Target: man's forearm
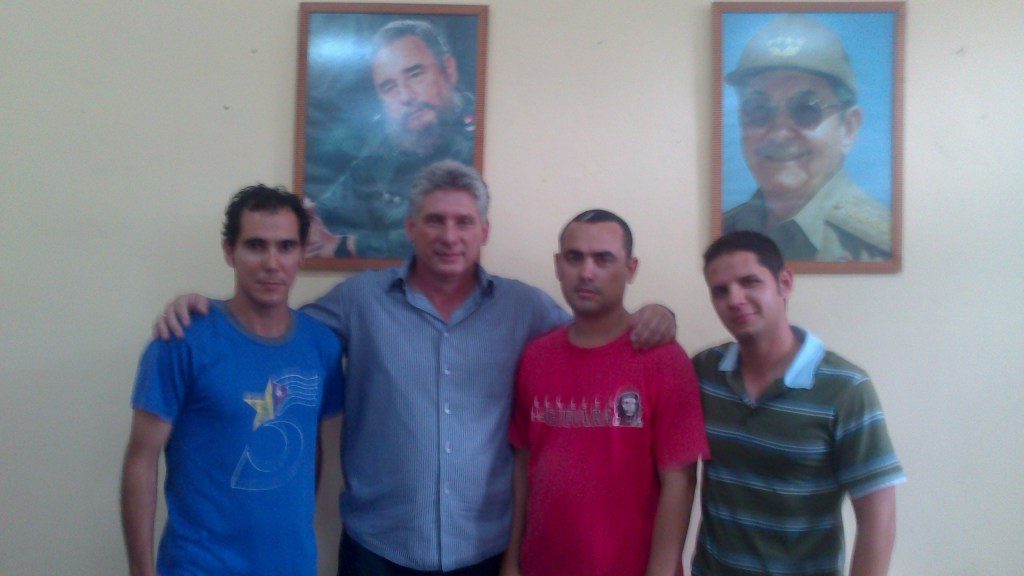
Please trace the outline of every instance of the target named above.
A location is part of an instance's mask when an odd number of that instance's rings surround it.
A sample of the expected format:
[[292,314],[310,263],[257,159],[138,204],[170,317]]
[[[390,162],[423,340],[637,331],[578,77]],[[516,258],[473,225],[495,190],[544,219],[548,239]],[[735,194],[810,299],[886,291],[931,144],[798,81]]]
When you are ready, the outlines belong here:
[[126,456],[122,475],[121,512],[123,530],[131,576],[155,576],[154,551],[154,527],[157,493],[157,467],[155,462],[150,463],[144,459],[133,456],[130,452]]
[[856,534],[851,564],[850,576],[883,576],[887,575],[895,540],[896,525],[895,502],[895,487],[889,487],[852,501],[857,523]]
[[170,436],[173,425],[154,414],[136,408],[133,415],[131,431],[125,455],[122,476],[121,511],[123,529],[131,576],[155,576],[154,553],[154,525],[157,497],[157,477],[160,455]]
[[523,535],[525,531],[526,513],[526,508],[528,493],[528,452],[521,449],[515,449],[515,464],[513,480],[513,520],[508,548],[506,551],[501,570],[501,576],[519,576],[519,567],[520,549]]
[[661,481],[661,492],[652,537],[652,543],[646,576],[673,576],[677,573],[681,565],[682,550],[686,539],[692,508],[696,477],[696,466],[692,465],[682,469],[662,471],[660,475]]

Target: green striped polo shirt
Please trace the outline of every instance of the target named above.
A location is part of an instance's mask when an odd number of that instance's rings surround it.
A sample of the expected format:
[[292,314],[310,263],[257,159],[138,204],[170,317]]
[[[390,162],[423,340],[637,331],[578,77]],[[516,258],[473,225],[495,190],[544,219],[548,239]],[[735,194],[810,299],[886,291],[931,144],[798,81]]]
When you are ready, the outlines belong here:
[[815,335],[794,327],[802,346],[783,378],[771,384],[756,402],[749,402],[739,368],[739,348],[734,342],[706,350],[693,359],[700,380],[703,409],[713,459],[705,464],[702,488],[702,523],[693,568],[694,576],[809,575],[842,575],[844,549],[841,504],[845,493],[854,498],[906,481],[890,441],[881,406],[866,372],[826,349]]

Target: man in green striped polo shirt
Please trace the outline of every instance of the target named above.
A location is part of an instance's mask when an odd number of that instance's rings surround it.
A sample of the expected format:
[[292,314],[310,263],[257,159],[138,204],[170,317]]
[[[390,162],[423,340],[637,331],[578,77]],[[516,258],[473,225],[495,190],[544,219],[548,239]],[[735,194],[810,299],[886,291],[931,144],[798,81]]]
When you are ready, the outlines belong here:
[[844,547],[841,503],[849,493],[857,520],[850,576],[886,575],[895,539],[895,486],[906,480],[888,435],[880,403],[866,372],[825,348],[814,334],[788,324],[786,305],[795,281],[774,241],[754,231],[738,231],[719,238],[704,253],[704,272],[714,310],[736,341],[698,353],[693,362],[700,378],[704,414],[713,460],[705,464],[702,491],[702,524],[693,566],[693,576],[741,576],[762,575],[837,576],[843,574]]

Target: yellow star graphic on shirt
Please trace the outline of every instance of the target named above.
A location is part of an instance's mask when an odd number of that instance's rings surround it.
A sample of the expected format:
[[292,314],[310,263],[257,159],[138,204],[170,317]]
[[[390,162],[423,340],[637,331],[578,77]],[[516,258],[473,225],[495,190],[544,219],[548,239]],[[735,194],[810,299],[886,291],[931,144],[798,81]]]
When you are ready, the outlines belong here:
[[245,394],[243,400],[255,410],[256,414],[253,423],[253,431],[265,422],[275,418],[274,410],[273,387],[272,380],[268,380],[266,387],[262,396],[258,394]]

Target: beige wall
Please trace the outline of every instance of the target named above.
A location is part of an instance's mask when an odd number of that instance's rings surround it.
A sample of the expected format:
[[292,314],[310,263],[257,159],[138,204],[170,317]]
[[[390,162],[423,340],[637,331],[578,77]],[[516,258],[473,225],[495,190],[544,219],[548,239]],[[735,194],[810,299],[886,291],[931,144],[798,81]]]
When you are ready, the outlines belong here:
[[[0,574],[124,574],[116,501],[118,468],[130,418],[128,397],[137,359],[157,310],[172,294],[189,289],[224,296],[232,283],[217,246],[220,213],[229,193],[252,180],[291,184],[297,8],[294,1],[255,0],[156,2],[98,0],[46,3],[7,0],[0,5],[0,455]],[[833,347],[870,370],[877,382],[910,483],[899,489],[899,533],[893,575],[1007,575],[1024,566],[1021,438],[1024,294],[1024,161],[1024,5],[1018,0],[914,0],[907,6],[904,272],[886,276],[799,276],[791,311],[794,321],[813,328]],[[491,270],[557,290],[550,263],[557,229],[574,212],[596,205],[619,211],[635,226],[642,266],[630,300],[665,302],[677,311],[683,345],[693,352],[725,338],[708,305],[699,270],[699,253],[709,238],[710,4],[695,0],[619,2],[492,0],[485,173],[495,194],[492,237],[484,260]],[[331,274],[304,274],[294,302],[315,297],[339,278]]]

